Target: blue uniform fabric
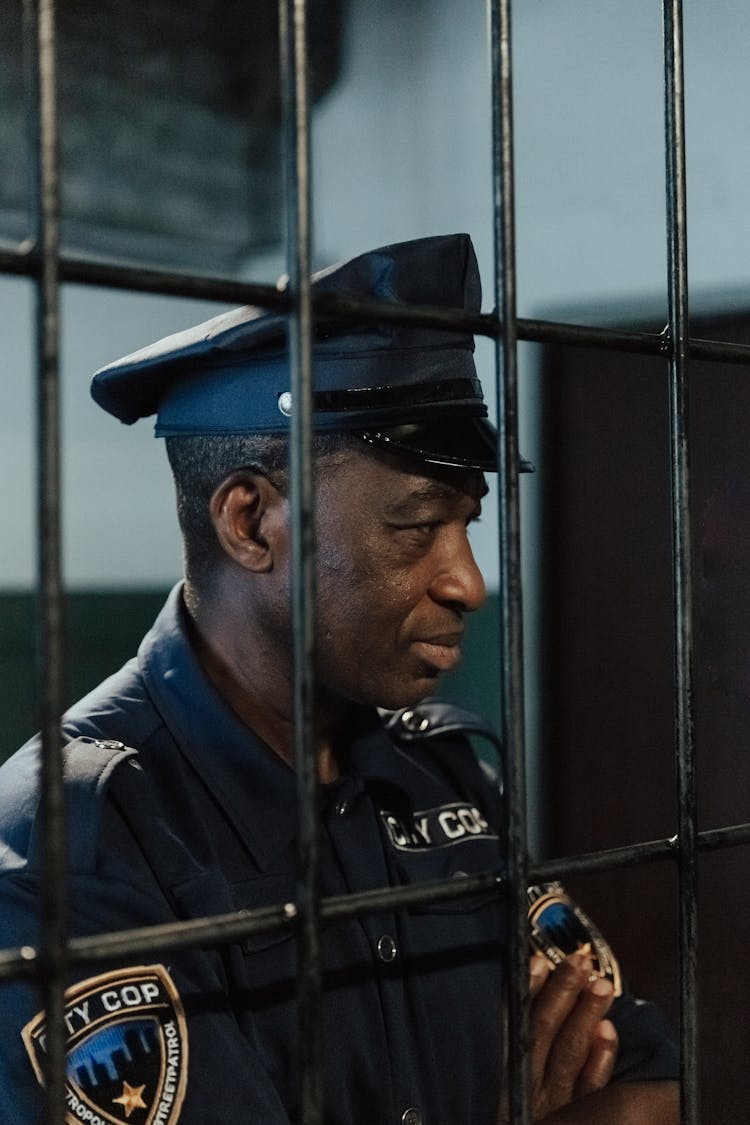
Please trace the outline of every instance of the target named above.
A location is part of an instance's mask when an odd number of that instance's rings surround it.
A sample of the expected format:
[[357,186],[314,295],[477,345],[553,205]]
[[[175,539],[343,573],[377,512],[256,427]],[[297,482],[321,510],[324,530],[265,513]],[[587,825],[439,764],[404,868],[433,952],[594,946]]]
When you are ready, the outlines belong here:
[[[192,649],[178,585],[133,660],[66,714],[66,772],[69,793],[71,929],[79,936],[274,904],[295,898],[295,780],[293,772],[242,724],[207,680]],[[330,922],[323,931],[326,1123],[393,1125],[407,1119],[430,1125],[494,1125],[499,1088],[503,923],[498,904],[490,896]],[[325,896],[492,870],[502,865],[498,795],[474,757],[460,721],[437,722],[417,733],[397,718],[388,726],[370,709],[354,709],[341,780],[321,791],[321,878]],[[235,946],[166,954],[162,959],[185,1005],[189,1042],[187,1089],[179,1120],[184,1125],[285,1125],[295,1121],[298,1060],[295,997],[295,944],[286,932],[254,936]],[[38,743],[32,740],[0,770],[0,946],[10,947],[38,941],[39,848],[37,806]],[[35,1125],[41,1121],[41,1090],[21,1039],[21,1030],[41,1007],[29,984],[1,983],[0,1125]],[[675,1050],[664,1021],[653,1006],[622,997],[613,1014],[622,1041],[618,1073],[625,1078],[675,1077]],[[137,1109],[128,1120],[137,1125],[145,1116]]]

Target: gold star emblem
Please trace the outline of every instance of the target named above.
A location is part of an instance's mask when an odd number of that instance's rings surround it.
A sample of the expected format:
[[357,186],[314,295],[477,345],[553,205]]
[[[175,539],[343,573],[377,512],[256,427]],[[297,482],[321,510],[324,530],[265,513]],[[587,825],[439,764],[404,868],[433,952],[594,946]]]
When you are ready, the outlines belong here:
[[141,1108],[148,1108],[142,1098],[142,1094],[145,1088],[145,1084],[139,1087],[131,1087],[125,1080],[123,1083],[123,1092],[120,1097],[113,1099],[114,1103],[121,1104],[125,1110],[126,1117],[129,1118],[134,1109]]

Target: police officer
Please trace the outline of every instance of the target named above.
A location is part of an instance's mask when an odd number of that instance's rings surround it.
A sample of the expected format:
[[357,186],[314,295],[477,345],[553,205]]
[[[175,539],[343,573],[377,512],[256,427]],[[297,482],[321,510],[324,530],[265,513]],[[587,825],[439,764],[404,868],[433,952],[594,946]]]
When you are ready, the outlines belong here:
[[[285,903],[296,896],[296,825],[292,728],[288,426],[293,411],[283,316],[244,307],[98,371],[91,388],[96,402],[127,424],[156,412],[156,435],[166,438],[184,543],[185,573],[134,659],[66,714],[71,926],[80,935]],[[320,790],[322,892],[332,896],[498,869],[503,862],[499,798],[467,741],[468,717],[424,701],[459,659],[466,615],[481,606],[485,588],[468,542],[498,451],[476,375],[470,334],[386,324],[355,326],[320,317],[315,330],[314,456],[318,553],[315,753]],[[148,963],[117,962],[75,979],[66,995],[67,1120],[157,1125],[251,1122],[284,1125],[297,1120],[299,1063],[295,1010],[295,943],[286,929],[249,936],[240,943],[167,954]],[[325,922],[322,935],[325,1120],[333,1125],[497,1125],[507,1114],[503,1077],[503,912],[490,894]],[[532,1103],[536,1121],[660,1124],[676,1121],[675,1057],[670,1034],[653,1006],[622,995],[594,930],[576,954],[532,958]],[[318,293],[480,310],[477,263],[467,235],[395,244],[363,255],[318,277]],[[0,942],[5,946],[36,943],[40,867],[36,783],[38,740],[32,740],[3,768],[0,780]],[[46,1027],[34,990],[17,982],[1,988],[0,1123],[39,1122]],[[587,926],[560,892],[554,906],[568,911],[559,932]]]

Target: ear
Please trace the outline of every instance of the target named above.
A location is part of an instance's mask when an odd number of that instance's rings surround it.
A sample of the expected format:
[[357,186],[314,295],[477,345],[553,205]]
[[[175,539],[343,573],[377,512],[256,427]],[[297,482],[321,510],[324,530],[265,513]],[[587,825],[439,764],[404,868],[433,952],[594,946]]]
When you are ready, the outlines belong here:
[[217,488],[211,498],[209,507],[211,519],[221,547],[228,556],[245,569],[258,573],[269,572],[286,552],[288,521],[288,502],[281,492],[263,475],[241,469],[227,477]]

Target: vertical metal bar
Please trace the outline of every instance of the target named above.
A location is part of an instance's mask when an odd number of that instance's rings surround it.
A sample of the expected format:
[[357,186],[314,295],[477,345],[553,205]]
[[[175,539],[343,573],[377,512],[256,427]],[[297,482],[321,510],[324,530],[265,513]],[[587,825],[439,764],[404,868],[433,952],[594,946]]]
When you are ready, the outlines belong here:
[[681,1040],[682,1118],[685,1125],[697,1125],[699,1118],[699,1096],[697,1076],[697,843],[692,684],[693,649],[692,630],[692,570],[689,459],[688,293],[684,99],[681,0],[663,0],[665,74],[665,127],[668,251],[669,325],[671,344],[670,373],[670,420],[672,487],[675,630],[676,753],[678,781]]
[[40,182],[40,169],[39,148],[40,144],[39,111],[39,57],[37,0],[23,0],[22,12],[23,56],[23,85],[26,112],[25,116],[27,149],[26,174],[28,196],[27,211],[29,227],[23,248],[28,249],[29,237],[39,244],[41,225],[41,206],[39,198]]
[[513,1122],[526,1125],[530,1119],[528,1071],[528,993],[527,850],[522,607],[521,603],[517,353],[511,15],[510,0],[492,0],[490,28],[492,73],[494,234],[495,252],[495,302],[503,333],[496,341],[496,369],[498,428],[500,436],[499,503],[503,741],[506,755],[507,831],[509,890],[509,1055],[510,1109]]
[[60,720],[62,705],[62,579],[59,369],[59,144],[57,114],[55,16],[55,0],[39,0],[35,14],[27,2],[25,23],[36,27],[37,53],[38,145],[36,157],[36,239],[41,261],[36,287],[37,442],[37,537],[40,730],[42,747],[40,812],[43,828],[42,934],[43,1000],[47,1018],[46,1119],[49,1125],[62,1125],[64,1117],[65,1057],[64,998],[67,932],[65,818]]
[[280,0],[280,20],[282,83],[284,111],[288,270],[295,306],[289,322],[289,343],[292,373],[291,474],[293,589],[295,763],[298,783],[300,881],[299,885],[298,992],[301,1064],[300,1119],[303,1125],[322,1125],[321,979],[319,925],[319,844],[316,812],[314,635],[315,629],[315,573],[314,494],[312,464],[312,402],[311,201],[309,110],[306,0]]

